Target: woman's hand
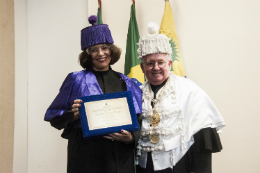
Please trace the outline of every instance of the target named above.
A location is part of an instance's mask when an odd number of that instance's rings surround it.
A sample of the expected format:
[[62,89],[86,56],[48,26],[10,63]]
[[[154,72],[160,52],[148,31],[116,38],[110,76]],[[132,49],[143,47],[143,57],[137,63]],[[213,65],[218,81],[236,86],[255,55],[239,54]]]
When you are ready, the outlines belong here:
[[74,113],[74,117],[73,117],[72,121],[74,121],[80,118],[79,109],[79,107],[81,107],[82,100],[76,99],[75,101],[74,99],[74,104],[72,106],[72,112]]
[[104,136],[104,138],[112,140],[114,140],[127,143],[131,142],[133,139],[132,134],[130,132],[123,130],[121,130],[121,133],[117,133],[109,134],[108,136]]

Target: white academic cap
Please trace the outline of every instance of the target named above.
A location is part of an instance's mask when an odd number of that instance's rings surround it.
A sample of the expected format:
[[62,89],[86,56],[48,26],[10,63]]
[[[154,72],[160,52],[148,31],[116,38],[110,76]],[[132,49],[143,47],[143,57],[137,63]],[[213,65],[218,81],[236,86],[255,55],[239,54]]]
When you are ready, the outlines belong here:
[[166,35],[158,33],[159,29],[158,25],[154,22],[150,22],[147,26],[147,29],[149,34],[140,38],[138,45],[138,58],[140,59],[145,56],[149,54],[160,53],[166,53],[170,55],[171,58],[172,51],[171,44],[170,46],[169,39]]

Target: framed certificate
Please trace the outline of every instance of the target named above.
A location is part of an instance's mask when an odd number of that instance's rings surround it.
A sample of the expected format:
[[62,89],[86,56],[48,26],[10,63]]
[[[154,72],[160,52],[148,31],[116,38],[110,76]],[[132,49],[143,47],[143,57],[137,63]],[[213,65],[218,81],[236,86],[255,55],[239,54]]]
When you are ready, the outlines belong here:
[[119,132],[123,129],[129,131],[135,131],[139,130],[139,126],[134,106],[132,96],[130,91],[123,92],[111,93],[108,94],[96,95],[81,97],[77,98],[82,100],[81,106],[79,110],[80,111],[80,115],[83,133],[83,137],[85,138],[93,136],[97,136],[109,134]]

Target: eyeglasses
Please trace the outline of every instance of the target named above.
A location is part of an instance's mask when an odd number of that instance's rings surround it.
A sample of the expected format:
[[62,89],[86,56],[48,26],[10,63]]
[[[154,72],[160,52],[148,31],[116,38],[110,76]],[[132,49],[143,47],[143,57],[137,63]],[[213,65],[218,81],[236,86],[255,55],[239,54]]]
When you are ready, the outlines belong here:
[[103,45],[101,48],[95,47],[91,47],[86,50],[88,54],[93,55],[95,55],[99,52],[100,48],[102,52],[105,53],[103,52],[108,52],[110,50],[110,46],[106,45]]
[[157,61],[159,62],[152,61],[148,61],[150,62],[146,62],[145,65],[151,69],[152,68],[154,68],[156,63],[157,63],[158,67],[161,68],[165,67],[167,62],[169,61],[165,62],[166,61]]

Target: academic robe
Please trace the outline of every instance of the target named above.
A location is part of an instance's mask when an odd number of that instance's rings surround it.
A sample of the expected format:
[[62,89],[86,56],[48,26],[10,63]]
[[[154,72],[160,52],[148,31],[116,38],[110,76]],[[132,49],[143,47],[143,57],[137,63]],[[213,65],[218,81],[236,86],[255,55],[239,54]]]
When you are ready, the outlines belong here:
[[[73,114],[70,110],[73,103],[77,97],[124,91],[131,91],[135,108],[137,114],[141,114],[142,94],[140,89],[133,81],[123,74],[115,72],[110,68],[108,71],[100,72],[89,69],[78,72],[74,72],[69,74],[62,85],[59,93],[48,109],[45,115],[45,121],[50,121],[52,126],[58,129],[63,129],[62,137],[68,139],[68,153],[67,172],[70,173],[126,173],[130,173],[134,172],[134,149],[135,143],[131,143],[129,144],[116,141],[113,141],[103,138],[103,136],[89,138],[84,141],[82,132],[81,125],[79,120],[72,122]],[[133,133],[134,138],[138,138],[138,133]]]
[[[222,150],[221,142],[218,134],[216,128],[212,127],[207,127],[205,128],[199,128],[199,131],[193,135],[194,142],[191,146],[187,151],[175,165],[170,167],[157,170],[153,169],[159,164],[155,165],[154,166],[153,159],[161,163],[159,166],[161,166],[166,163],[162,163],[163,159],[167,159],[167,155],[164,155],[163,158],[158,156],[159,154],[152,156],[151,152],[147,152],[147,160],[144,169],[141,165],[137,165],[137,173],[192,173],[190,172],[199,173],[212,173],[211,165],[212,157],[212,153],[219,152]],[[174,75],[170,75],[172,81],[168,83],[175,86],[165,93],[168,95],[164,97],[170,96],[170,92],[176,92],[177,94],[181,93],[180,90],[174,88],[178,87],[178,84],[182,84],[180,88],[186,92],[190,92],[189,87],[195,87],[200,93],[200,100],[195,99],[196,102],[203,100],[204,92],[191,81]],[[157,86],[151,85],[151,89],[154,94],[154,100],[157,94],[162,87],[166,85],[166,79],[162,84]],[[220,121],[223,127],[224,123],[221,116],[214,112],[217,117],[220,117],[215,122]],[[188,100],[191,102],[194,96],[190,96]],[[174,105],[172,101],[168,101],[168,104]],[[199,114],[207,113],[202,111]],[[170,83],[174,81],[176,84]],[[202,110],[207,111],[207,108]],[[203,122],[207,120],[202,119]],[[173,142],[169,144],[174,145]],[[186,88],[183,86],[189,86]],[[152,102],[151,104],[152,108],[153,106]],[[210,115],[209,113],[205,116]],[[209,96],[204,96],[207,98]],[[174,108],[172,105],[172,109]],[[183,95],[180,96],[184,97]],[[201,126],[204,127],[204,125]]]

